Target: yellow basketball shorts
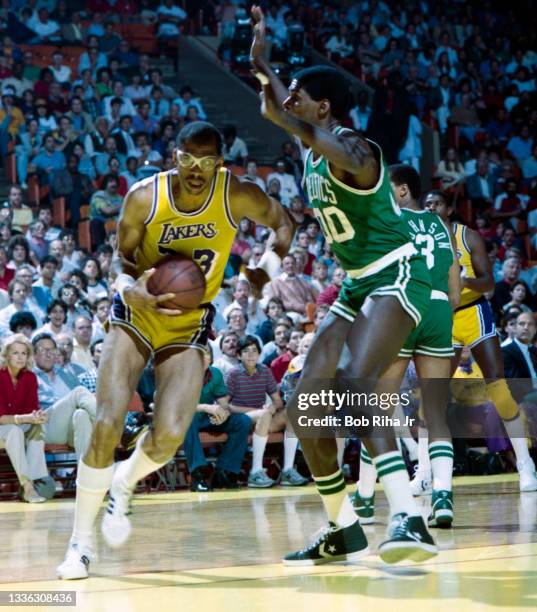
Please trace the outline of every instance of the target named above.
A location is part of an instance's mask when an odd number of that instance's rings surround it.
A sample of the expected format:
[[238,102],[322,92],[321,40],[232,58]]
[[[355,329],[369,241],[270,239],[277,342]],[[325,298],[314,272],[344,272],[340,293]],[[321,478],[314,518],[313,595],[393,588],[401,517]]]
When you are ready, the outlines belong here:
[[203,351],[206,347],[215,311],[212,304],[202,304],[199,308],[180,315],[171,317],[154,312],[134,309],[126,305],[117,292],[113,300],[110,317],[110,324],[120,326],[133,335],[156,357],[164,351],[182,350],[188,348],[196,348]]
[[483,296],[479,301],[458,309],[453,316],[453,344],[454,348],[458,348],[467,347],[471,348],[486,339],[497,335],[495,322],[493,313],[489,303]]

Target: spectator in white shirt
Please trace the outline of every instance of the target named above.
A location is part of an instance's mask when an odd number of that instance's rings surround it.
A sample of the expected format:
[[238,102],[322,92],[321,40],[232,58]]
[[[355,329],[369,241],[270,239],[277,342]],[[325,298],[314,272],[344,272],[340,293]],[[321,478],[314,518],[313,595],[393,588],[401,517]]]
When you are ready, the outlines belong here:
[[246,166],[246,172],[243,178],[252,182],[256,184],[264,191],[266,191],[266,185],[263,179],[257,176],[257,162],[253,159],[249,159]]
[[115,80],[113,84],[113,94],[104,98],[104,115],[110,119],[111,115],[111,103],[114,98],[120,98],[122,102],[119,112],[120,116],[127,115],[133,117],[136,113],[133,103],[129,98],[125,96],[123,84],[120,80]]
[[176,38],[180,34],[179,25],[186,19],[187,15],[184,10],[177,6],[175,6],[173,0],[164,0],[157,10],[157,15],[160,23],[157,38],[170,39]]
[[281,201],[284,206],[288,207],[292,198],[299,194],[299,192],[294,176],[288,173],[287,174],[284,160],[279,159],[276,164],[276,172],[269,174],[267,178],[267,183],[270,184],[271,180],[275,178],[280,182],[280,195]]
[[244,141],[237,137],[237,131],[235,127],[228,125],[223,130],[224,143],[222,153],[226,162],[241,164],[244,159],[248,157],[248,150]]
[[173,100],[173,104],[176,104],[179,108],[179,113],[181,117],[186,117],[189,106],[193,106],[197,108],[198,112],[198,116],[200,120],[204,121],[208,118],[199,98],[193,97],[193,91],[191,87],[186,85],[180,89],[180,97],[178,97]]
[[59,24],[55,21],[49,19],[49,11],[45,8],[40,8],[28,22],[28,26],[39,36],[41,44],[60,40],[59,32],[60,28]]
[[56,50],[53,54],[52,59],[52,63],[49,67],[52,72],[56,81],[60,83],[65,83],[70,82],[72,69],[63,63],[63,54],[60,50]]
[[146,85],[142,84],[142,75],[138,73],[134,73],[131,78],[131,85],[129,85],[125,88],[124,95],[130,99],[134,103],[132,104],[137,104],[140,100],[145,99],[149,97],[151,91],[151,87]]

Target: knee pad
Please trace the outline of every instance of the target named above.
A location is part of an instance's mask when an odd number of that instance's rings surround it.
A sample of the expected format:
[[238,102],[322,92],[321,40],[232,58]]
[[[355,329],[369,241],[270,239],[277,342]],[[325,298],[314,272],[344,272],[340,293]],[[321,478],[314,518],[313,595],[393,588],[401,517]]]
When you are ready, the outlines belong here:
[[498,413],[503,420],[510,420],[516,418],[520,412],[517,404],[513,398],[505,379],[499,379],[486,385],[487,391],[490,399],[494,404]]

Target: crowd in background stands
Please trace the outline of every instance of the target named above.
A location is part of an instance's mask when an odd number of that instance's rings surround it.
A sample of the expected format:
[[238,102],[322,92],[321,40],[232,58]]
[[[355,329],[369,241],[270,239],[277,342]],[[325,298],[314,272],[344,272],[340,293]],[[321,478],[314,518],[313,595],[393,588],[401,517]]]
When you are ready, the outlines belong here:
[[[4,29],[1,59],[0,152],[16,151],[17,178],[0,210],[0,339],[5,345],[0,370],[6,365],[6,347],[18,333],[33,341],[26,346],[29,362],[33,352],[38,383],[38,406],[49,413],[43,442],[71,444],[79,456],[86,447],[95,413],[95,382],[104,331],[115,291],[108,275],[117,233],[108,222],[116,220],[124,194],[136,181],[173,166],[172,152],[179,129],[187,123],[207,118],[203,103],[186,83],[176,89],[165,83],[154,57],[141,53],[117,33],[118,13],[156,24],[161,40],[174,40],[189,15],[173,1],[90,0],[71,3],[39,0],[30,4],[12,2],[13,14],[0,13]],[[535,30],[511,10],[486,1],[478,8],[467,2],[375,2],[309,3],[275,0],[267,11],[267,24],[275,53],[285,51],[288,27],[297,20],[305,27],[312,45],[375,88],[372,104],[367,93],[360,95],[346,122],[382,143],[388,161],[402,160],[419,166],[421,119],[440,130],[443,158],[436,170],[438,185],[454,205],[454,217],[465,202],[471,204],[472,222],[486,241],[497,284],[491,299],[503,339],[516,337],[516,316],[535,310],[536,276],[532,260],[537,242],[537,170],[535,80],[537,54],[531,49]],[[225,162],[243,166],[244,180],[252,180],[289,209],[299,226],[291,252],[283,261],[281,274],[267,286],[262,300],[255,299],[238,273],[242,263],[255,265],[263,254],[268,230],[242,219],[216,305],[217,311],[203,397],[186,449],[195,487],[204,490],[204,456],[198,444],[198,430],[228,426],[229,448],[217,469],[220,486],[235,486],[250,429],[255,422],[251,486],[270,486],[274,483],[261,468],[268,432],[286,430],[287,424],[277,418],[299,375],[312,335],[336,299],[345,276],[309,209],[300,184],[302,162],[295,144],[286,140],[272,173],[262,175],[233,125],[223,129]],[[205,3],[202,15],[204,27],[232,33],[239,4],[226,1]],[[89,205],[92,233],[91,253],[77,247],[77,225],[83,205]],[[296,444],[285,434],[284,484],[299,485],[305,482],[293,468]],[[49,198],[64,196],[71,217],[67,228],[54,227]],[[35,208],[26,202],[29,177],[35,175],[51,194]],[[48,67],[35,66],[32,45],[51,44],[58,46]],[[145,407],[150,410],[153,392],[151,364],[138,387]],[[62,54],[62,44],[84,46],[78,65],[72,66]],[[41,421],[35,404],[24,419],[26,436]],[[23,24],[23,40],[14,41],[12,23]],[[259,378],[257,388],[247,387],[251,376]],[[40,495],[26,486],[26,496]]]

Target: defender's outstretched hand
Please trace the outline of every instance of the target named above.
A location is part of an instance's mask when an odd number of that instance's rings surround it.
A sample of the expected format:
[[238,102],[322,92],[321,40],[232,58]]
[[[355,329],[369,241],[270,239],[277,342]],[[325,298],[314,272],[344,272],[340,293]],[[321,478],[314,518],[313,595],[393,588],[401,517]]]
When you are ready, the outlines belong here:
[[261,8],[254,5],[251,10],[252,20],[254,24],[252,45],[250,52],[250,59],[252,64],[255,68],[259,68],[258,61],[264,59],[266,32],[266,27],[265,18]]

